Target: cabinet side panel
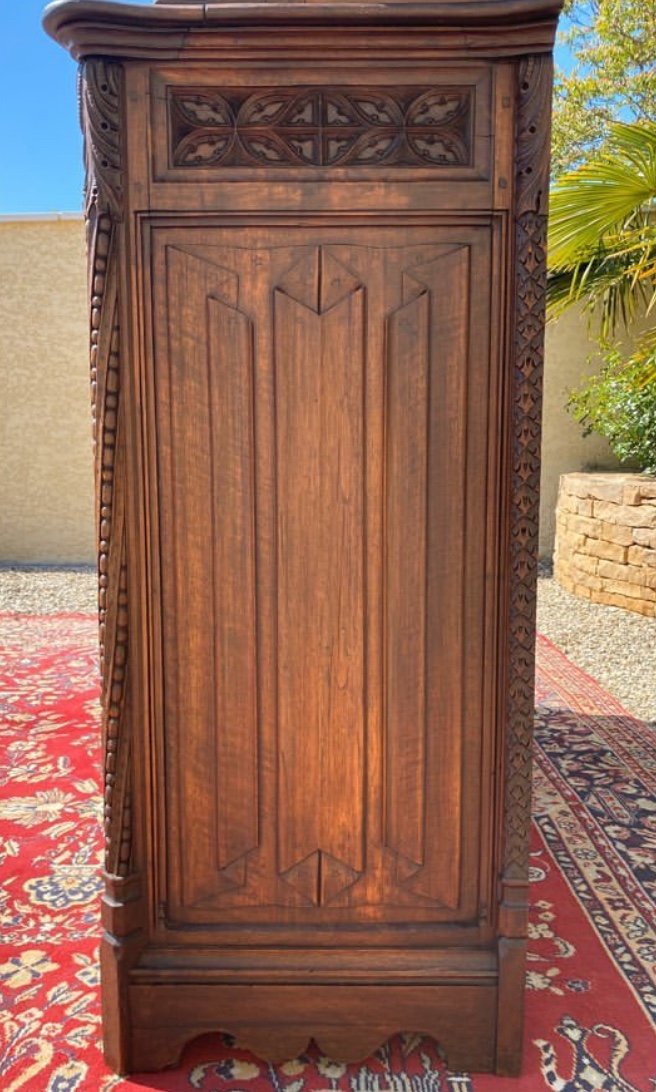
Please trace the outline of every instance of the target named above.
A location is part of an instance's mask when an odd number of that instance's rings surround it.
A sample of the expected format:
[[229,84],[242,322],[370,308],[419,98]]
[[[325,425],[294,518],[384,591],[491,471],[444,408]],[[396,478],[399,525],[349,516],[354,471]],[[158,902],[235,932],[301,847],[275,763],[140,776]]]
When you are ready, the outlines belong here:
[[[154,376],[162,567],[163,661],[162,747],[166,772],[166,871],[160,883],[160,917],[169,936],[190,944],[189,926],[213,944],[219,928],[246,930],[260,923],[300,942],[317,922],[325,943],[367,923],[376,944],[410,920],[437,931],[448,922],[470,932],[480,929],[480,833],[482,739],[492,730],[481,707],[484,536],[468,536],[465,528],[484,526],[488,497],[475,483],[486,463],[489,296],[476,286],[489,283],[490,231],[488,224],[375,229],[367,225],[267,225],[227,222],[206,230],[166,223],[153,230]],[[385,563],[369,569],[374,550]]]

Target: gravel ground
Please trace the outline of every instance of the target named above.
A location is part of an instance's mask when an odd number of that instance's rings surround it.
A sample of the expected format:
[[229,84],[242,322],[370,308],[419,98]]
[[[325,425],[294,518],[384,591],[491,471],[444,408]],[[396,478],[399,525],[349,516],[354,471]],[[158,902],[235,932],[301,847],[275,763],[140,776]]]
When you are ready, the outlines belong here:
[[97,605],[97,579],[94,565],[76,567],[44,566],[34,567],[0,566],[0,610],[24,613],[46,614],[64,611],[95,612]]
[[[648,721],[656,722],[656,621],[622,609],[596,604],[576,598],[559,586],[553,578],[543,575],[538,582],[538,626],[540,631],[560,647],[571,660],[595,678],[633,714]],[[0,567],[0,610],[41,613],[61,611],[96,611],[96,576],[92,567],[74,568],[47,567],[39,568]]]
[[571,661],[587,672],[620,701],[629,712],[656,725],[656,620],[619,608],[594,603],[575,597],[561,587],[553,578],[541,577],[538,583],[538,629],[563,651]]

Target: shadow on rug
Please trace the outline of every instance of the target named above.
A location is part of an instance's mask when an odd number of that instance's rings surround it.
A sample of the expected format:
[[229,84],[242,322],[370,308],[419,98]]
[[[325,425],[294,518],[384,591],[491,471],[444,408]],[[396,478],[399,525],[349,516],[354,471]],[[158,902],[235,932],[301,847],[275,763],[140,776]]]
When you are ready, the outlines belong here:
[[0,1087],[4,1091],[63,1092],[144,1089],[213,1092],[324,1092],[537,1092],[549,1088],[561,1092],[652,1092],[656,1087],[656,795],[656,736],[544,639],[539,640],[532,857],[532,905],[523,1076],[516,1080],[448,1072],[433,1041],[413,1035],[396,1036],[364,1063],[348,1066],[331,1062],[312,1044],[304,1056],[281,1066],[268,1066],[220,1033],[191,1043],[176,1070],[124,1080],[109,1073],[102,1062],[97,968],[100,841],[95,619],[81,615],[34,617],[4,615],[1,620],[0,714],[3,750],[0,766],[0,862],[3,872],[0,919],[4,948],[0,958]]

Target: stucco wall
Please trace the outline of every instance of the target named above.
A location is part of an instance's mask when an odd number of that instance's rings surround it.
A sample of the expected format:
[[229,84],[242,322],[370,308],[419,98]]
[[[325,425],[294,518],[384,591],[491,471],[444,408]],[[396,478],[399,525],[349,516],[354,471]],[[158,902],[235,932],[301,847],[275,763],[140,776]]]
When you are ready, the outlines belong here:
[[0,222],[0,561],[63,562],[90,561],[94,556],[93,484],[88,369],[85,242],[82,218],[41,220],[21,219]]
[[618,464],[605,440],[594,434],[584,438],[581,427],[565,409],[569,390],[577,386],[585,376],[594,372],[600,363],[588,331],[588,317],[577,309],[571,309],[563,314],[557,321],[548,323],[546,333],[544,388],[540,525],[540,556],[549,558],[553,552],[556,521],[555,516],[559,479],[562,474],[574,471],[617,468]]
[[[88,376],[86,280],[83,224],[81,218],[53,220],[0,220],[0,514],[0,561],[47,562],[90,561],[94,556],[94,519]],[[598,437],[583,438],[580,428],[564,410],[568,390],[595,366],[586,360],[595,348],[588,338],[586,318],[573,310],[547,329],[540,553],[549,557],[553,548],[558,480],[562,473],[616,466],[606,443]]]

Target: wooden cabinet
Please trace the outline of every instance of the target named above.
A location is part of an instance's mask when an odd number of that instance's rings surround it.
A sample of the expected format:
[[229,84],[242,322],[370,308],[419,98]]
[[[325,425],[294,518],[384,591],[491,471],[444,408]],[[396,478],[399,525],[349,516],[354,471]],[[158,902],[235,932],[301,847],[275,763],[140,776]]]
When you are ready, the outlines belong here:
[[465,0],[428,4],[157,4],[148,9],[95,0],[67,0],[48,9],[45,26],[82,62],[81,100],[86,143],[92,386],[95,425],[105,777],[106,887],[102,960],[106,1055],[122,1071],[171,1065],[191,1037],[221,1027],[269,1057],[293,1057],[314,1036],[328,1054],[356,1060],[399,1029],[433,1034],[453,1067],[516,1073],[520,1064],[526,920],[545,232],[550,62],[558,0]]

